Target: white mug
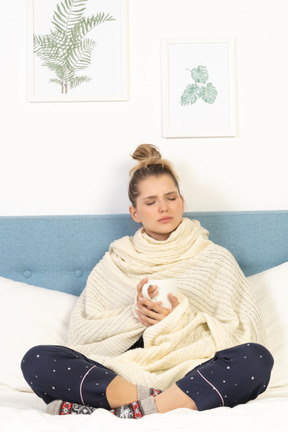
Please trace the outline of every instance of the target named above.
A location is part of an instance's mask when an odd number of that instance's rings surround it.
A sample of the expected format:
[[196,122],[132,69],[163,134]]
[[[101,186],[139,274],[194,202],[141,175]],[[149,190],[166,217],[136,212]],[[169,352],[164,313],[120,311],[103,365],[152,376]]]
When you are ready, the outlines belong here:
[[[143,286],[142,291],[143,297],[154,302],[160,302],[161,300],[161,306],[167,308],[171,309],[172,305],[169,299],[168,294],[170,293],[175,296],[177,297],[177,280],[175,279],[164,279],[162,280],[150,280]],[[157,287],[158,292],[157,296],[156,296],[152,298],[149,297],[148,290],[149,286],[153,286],[156,285]]]

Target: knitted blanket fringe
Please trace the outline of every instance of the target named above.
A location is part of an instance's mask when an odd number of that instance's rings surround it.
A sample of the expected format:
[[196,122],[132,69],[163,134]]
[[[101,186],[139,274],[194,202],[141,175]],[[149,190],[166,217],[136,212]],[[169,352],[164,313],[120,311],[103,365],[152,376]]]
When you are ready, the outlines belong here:
[[[69,330],[69,346],[112,370],[130,382],[165,390],[195,367],[213,356],[216,351],[247,342],[265,343],[261,332],[262,324],[255,298],[239,266],[229,251],[212,243],[208,238],[208,233],[198,222],[184,218],[177,230],[171,234],[168,240],[161,242],[152,239],[141,229],[132,237],[125,237],[112,243],[109,250],[89,275],[86,287],[80,297],[72,314]],[[179,292],[179,304],[165,319],[151,327],[145,327],[138,321],[135,306],[136,286],[146,276],[156,279],[176,278]],[[129,350],[142,334],[144,341],[144,348]]]

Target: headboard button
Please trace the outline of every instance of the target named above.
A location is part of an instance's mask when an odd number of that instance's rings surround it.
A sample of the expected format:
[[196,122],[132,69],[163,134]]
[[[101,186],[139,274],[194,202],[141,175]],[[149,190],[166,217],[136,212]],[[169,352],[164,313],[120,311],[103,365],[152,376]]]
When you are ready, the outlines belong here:
[[75,273],[76,277],[80,278],[81,277],[83,276],[83,271],[81,270],[77,270]]
[[30,278],[32,274],[31,271],[28,270],[23,273],[23,274],[25,278]]

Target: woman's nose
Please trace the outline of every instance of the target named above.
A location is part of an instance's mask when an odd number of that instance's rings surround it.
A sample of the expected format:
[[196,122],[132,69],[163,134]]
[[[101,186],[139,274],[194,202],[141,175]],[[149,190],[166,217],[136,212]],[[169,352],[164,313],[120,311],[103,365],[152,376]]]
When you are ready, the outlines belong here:
[[159,206],[160,212],[168,211],[167,210],[167,203],[166,205],[165,201],[161,202],[160,202]]

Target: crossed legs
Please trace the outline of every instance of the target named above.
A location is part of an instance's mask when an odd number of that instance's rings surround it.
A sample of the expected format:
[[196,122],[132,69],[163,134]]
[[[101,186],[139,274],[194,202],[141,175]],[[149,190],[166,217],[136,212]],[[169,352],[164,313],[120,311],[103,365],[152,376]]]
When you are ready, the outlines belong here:
[[[193,400],[188,396],[175,384],[170,387],[170,388],[156,396],[154,399],[157,410],[160,413],[164,413],[179,408],[191,408],[189,409],[198,410]],[[114,409],[118,408],[123,405],[131,403],[137,400],[137,386],[131,384],[122,378],[118,376],[108,385],[106,392],[106,396],[110,406]]]
[[[198,366],[169,388],[153,398],[156,410],[160,413],[183,407],[201,411],[221,406],[235,406],[240,403],[245,403],[255,398],[267,388],[273,363],[273,358],[267,349],[258,344],[250,343],[217,352],[213,358]],[[62,400],[96,408],[117,409],[122,406],[137,401],[138,396],[137,387],[103,366],[68,348],[59,346],[37,346],[28,351],[22,362],[22,368],[24,377],[35,393],[47,403],[57,400]]]

